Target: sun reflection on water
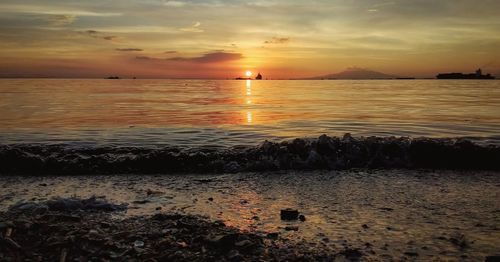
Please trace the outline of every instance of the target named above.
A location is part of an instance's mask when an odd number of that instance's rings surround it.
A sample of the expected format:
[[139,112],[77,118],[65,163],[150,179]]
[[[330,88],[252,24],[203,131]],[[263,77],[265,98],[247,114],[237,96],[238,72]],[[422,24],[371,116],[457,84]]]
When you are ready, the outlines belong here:
[[[252,84],[251,80],[246,80],[246,100],[245,98],[246,104],[248,106],[252,105],[252,98],[251,100],[252,92],[252,88],[251,84]],[[254,119],[253,120],[253,115],[252,110],[251,112],[249,108],[247,108],[246,113],[246,123],[248,124],[252,124]]]
[[253,121],[253,116],[251,111],[248,111],[247,114],[247,123],[251,124]]

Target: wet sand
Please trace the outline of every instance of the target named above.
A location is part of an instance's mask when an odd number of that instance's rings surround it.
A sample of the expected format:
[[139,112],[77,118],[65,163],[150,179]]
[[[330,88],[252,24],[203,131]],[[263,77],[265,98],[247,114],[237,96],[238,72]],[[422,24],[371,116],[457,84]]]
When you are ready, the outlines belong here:
[[[46,176],[42,177],[4,176],[0,178],[0,211],[6,211],[8,207],[20,201],[43,201],[56,197],[75,197],[105,196],[109,201],[117,203],[128,203],[128,211],[111,214],[113,218],[118,220],[140,216],[151,216],[160,212],[189,214],[206,216],[211,220],[221,220],[227,225],[246,232],[279,233],[280,238],[295,242],[307,242],[319,249],[330,248],[339,252],[345,248],[355,248],[363,251],[365,260],[414,259],[425,261],[446,259],[472,261],[483,260],[486,256],[500,254],[500,204],[497,199],[500,192],[499,172],[471,171],[382,170],[360,169],[347,171],[310,171],[224,174],[216,175],[121,175],[107,176]],[[280,221],[279,210],[289,207],[298,209],[307,221]],[[298,231],[287,231],[285,227],[298,227]]]

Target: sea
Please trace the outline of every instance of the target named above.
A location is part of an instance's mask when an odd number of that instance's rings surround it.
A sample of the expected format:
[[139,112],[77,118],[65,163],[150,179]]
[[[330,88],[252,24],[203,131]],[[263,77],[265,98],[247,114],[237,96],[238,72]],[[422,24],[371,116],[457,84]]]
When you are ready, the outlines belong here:
[[145,147],[165,145],[196,148],[201,147],[224,147],[257,145],[265,140],[280,141],[301,137],[317,137],[323,134],[338,137],[350,132],[354,137],[378,136],[382,137],[399,136],[439,138],[467,138],[478,143],[500,144],[500,81],[468,80],[241,80],[176,80],[122,79],[116,80],[94,79],[0,79],[0,144],[64,144],[74,146],[124,146]]

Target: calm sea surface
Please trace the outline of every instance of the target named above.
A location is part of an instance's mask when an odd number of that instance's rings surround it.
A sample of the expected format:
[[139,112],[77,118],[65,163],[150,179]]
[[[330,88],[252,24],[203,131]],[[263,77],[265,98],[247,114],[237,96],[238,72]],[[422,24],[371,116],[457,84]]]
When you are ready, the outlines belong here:
[[349,132],[356,136],[389,136],[466,137],[482,142],[500,144],[500,81],[420,80],[395,80],[273,81],[191,80],[115,80],[63,79],[2,79],[0,83],[0,143],[68,143],[78,145],[120,145],[149,146],[154,145],[213,146],[254,145],[266,139],[279,140],[300,137],[316,137],[322,134],[339,135]]

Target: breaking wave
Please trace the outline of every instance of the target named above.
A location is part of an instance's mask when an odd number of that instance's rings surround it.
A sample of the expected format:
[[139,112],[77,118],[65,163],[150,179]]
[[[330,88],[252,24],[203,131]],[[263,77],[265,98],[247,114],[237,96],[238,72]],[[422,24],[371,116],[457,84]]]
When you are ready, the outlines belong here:
[[272,142],[266,141],[255,147],[233,147],[224,149],[167,147],[144,148],[138,147],[72,147],[64,145],[19,144],[9,145],[0,145],[0,174],[99,174],[156,173],[182,173],[186,172],[203,173],[291,170],[337,170],[353,168],[405,168],[412,169],[421,168],[446,169],[500,170],[500,147],[495,145],[480,145],[464,139],[413,138],[403,137],[367,137],[355,138],[346,133],[343,137],[331,137],[323,135],[315,139],[297,139],[280,142]]

